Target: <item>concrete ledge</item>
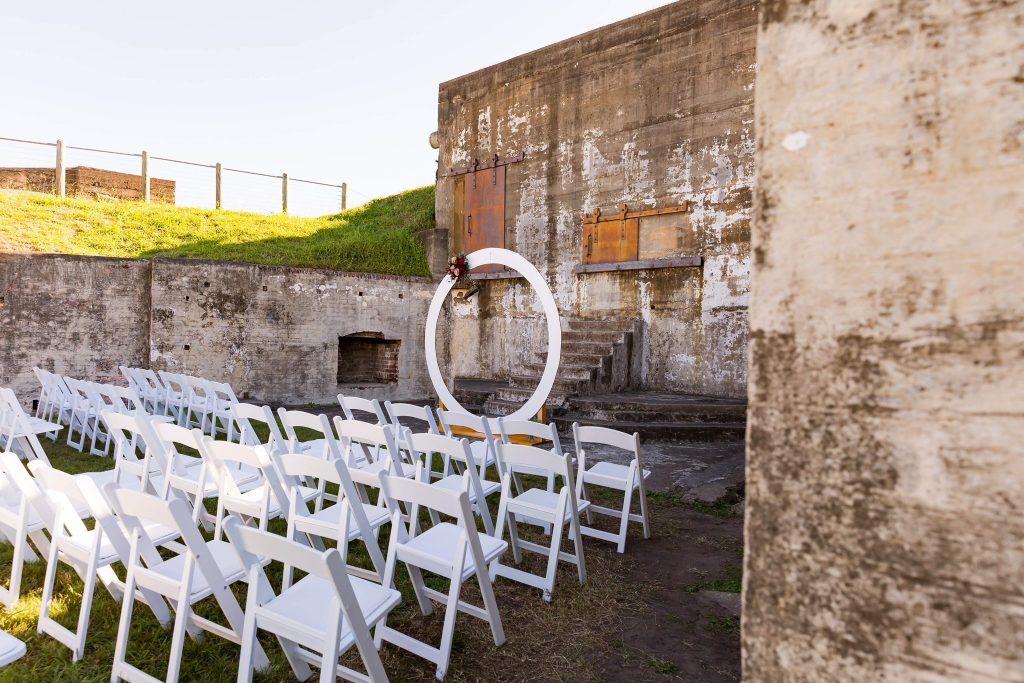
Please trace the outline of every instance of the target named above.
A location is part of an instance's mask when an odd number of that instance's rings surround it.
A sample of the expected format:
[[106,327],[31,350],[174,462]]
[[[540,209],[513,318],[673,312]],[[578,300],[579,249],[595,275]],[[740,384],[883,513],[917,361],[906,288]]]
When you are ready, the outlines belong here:
[[688,256],[674,258],[604,263],[582,264],[574,267],[573,273],[578,274],[617,271],[642,270],[665,268],[692,267],[703,267],[703,256]]
[[511,279],[520,279],[524,277],[516,271],[507,270],[507,271],[480,273],[470,273],[469,278],[471,280],[488,280]]

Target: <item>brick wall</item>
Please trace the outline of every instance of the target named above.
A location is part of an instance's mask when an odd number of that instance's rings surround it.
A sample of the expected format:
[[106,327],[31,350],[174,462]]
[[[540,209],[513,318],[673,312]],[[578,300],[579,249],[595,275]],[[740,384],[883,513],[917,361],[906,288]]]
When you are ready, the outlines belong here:
[[385,340],[382,333],[367,333],[363,332],[339,337],[337,383],[342,384],[358,385],[368,383],[394,383],[398,381],[401,340]]
[[[72,167],[65,170],[66,192],[68,196],[102,197],[126,200],[143,200],[141,175],[137,175],[87,167]],[[0,168],[0,188],[7,189],[52,193],[55,189],[55,168]],[[156,178],[150,178],[151,201],[175,204],[175,181]]]

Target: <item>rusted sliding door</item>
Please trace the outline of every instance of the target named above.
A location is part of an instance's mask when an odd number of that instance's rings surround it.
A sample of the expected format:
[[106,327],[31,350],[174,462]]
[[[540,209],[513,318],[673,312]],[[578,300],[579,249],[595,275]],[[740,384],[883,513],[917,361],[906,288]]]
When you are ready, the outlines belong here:
[[[463,225],[461,245],[466,253],[488,247],[505,248],[505,165],[467,173],[464,177]],[[489,265],[472,269],[475,273],[501,271],[501,265]]]

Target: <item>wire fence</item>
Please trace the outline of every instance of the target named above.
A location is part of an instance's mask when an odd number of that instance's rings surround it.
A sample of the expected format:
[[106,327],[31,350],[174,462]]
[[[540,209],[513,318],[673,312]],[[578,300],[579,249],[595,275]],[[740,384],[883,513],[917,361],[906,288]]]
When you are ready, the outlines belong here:
[[219,163],[203,163],[151,155],[147,151],[129,152],[106,150],[66,144],[61,140],[46,142],[0,136],[0,188],[53,193],[59,196],[82,196],[162,202],[178,206],[243,211],[269,214],[284,213],[301,216],[319,216],[335,213],[348,207],[348,183],[336,184],[290,177],[286,174],[273,174],[227,167]]

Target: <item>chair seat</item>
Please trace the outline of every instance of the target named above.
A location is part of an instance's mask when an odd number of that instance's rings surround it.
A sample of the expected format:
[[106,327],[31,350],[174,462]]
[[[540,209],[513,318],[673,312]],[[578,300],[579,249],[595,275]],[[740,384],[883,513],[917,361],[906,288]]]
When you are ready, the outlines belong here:
[[[159,546],[179,538],[180,534],[172,528],[154,523],[148,523],[143,526],[147,535],[155,545]],[[82,533],[63,537],[63,541],[70,542],[86,554],[90,552],[95,540],[96,529],[92,529]],[[108,537],[105,534],[100,542],[99,563],[102,566],[121,559]]]
[[[452,474],[433,483],[432,486],[446,490],[457,492],[461,492],[465,484],[465,480],[464,475]],[[499,491],[501,487],[500,483],[487,480],[482,480],[480,483],[485,497]],[[471,486],[468,495],[471,502],[476,503],[476,495]]]
[[22,641],[3,631],[0,631],[0,667],[7,665],[21,658],[26,652],[26,646]]
[[297,443],[297,452],[302,454],[313,455],[320,457],[324,456],[327,451],[327,441],[321,438]]
[[[636,489],[639,485],[639,481],[636,477],[631,484],[628,480],[629,476],[629,466],[610,462],[598,462],[581,474],[586,484],[590,484],[623,490],[629,485]],[[643,473],[644,480],[650,476],[651,472],[645,469]]]
[[35,434],[44,434],[58,431],[63,429],[63,425],[54,423],[32,416],[26,416],[27,427]]
[[[301,531],[309,531],[325,537],[334,538],[340,525],[340,510],[342,506],[336,504],[322,509],[310,515],[298,517],[295,523],[297,529]],[[361,503],[371,529],[376,529],[389,521],[390,516],[386,508],[380,507],[367,503]],[[349,523],[348,542],[359,538],[360,532],[356,524],[353,513],[349,509]]]
[[[450,565],[453,561],[462,530],[457,526],[448,522],[441,522],[398,547],[398,558],[404,562],[418,566],[417,557],[437,563]],[[485,564],[489,565],[507,549],[507,542],[479,533],[479,537]],[[464,561],[462,579],[466,580],[476,572],[471,554],[467,551]]]
[[[260,609],[263,619],[269,618],[288,629],[298,630],[315,638],[322,638],[328,627],[329,621],[337,618],[338,611],[333,599],[335,587],[317,576],[307,575]],[[351,575],[349,579],[360,609],[368,626],[372,629],[375,624],[386,616],[401,600],[401,594],[397,591]],[[346,619],[341,630],[339,643],[345,643],[352,638],[351,628]]]
[[[219,569],[228,584],[244,578],[246,573],[236,551],[228,542],[221,540],[213,540],[206,543],[207,550]],[[171,586],[181,585],[185,568],[186,555],[180,554],[150,569],[152,573],[168,578]],[[210,588],[202,571],[194,571],[191,598],[194,602],[201,599],[210,593]]]
[[[519,495],[509,500],[508,511],[519,513],[527,513],[531,511],[546,513],[550,516],[555,514],[560,497],[558,493],[535,488],[530,488]],[[576,502],[580,514],[590,506],[590,501],[581,500]],[[565,511],[564,520],[568,522],[572,511],[567,507]]]

